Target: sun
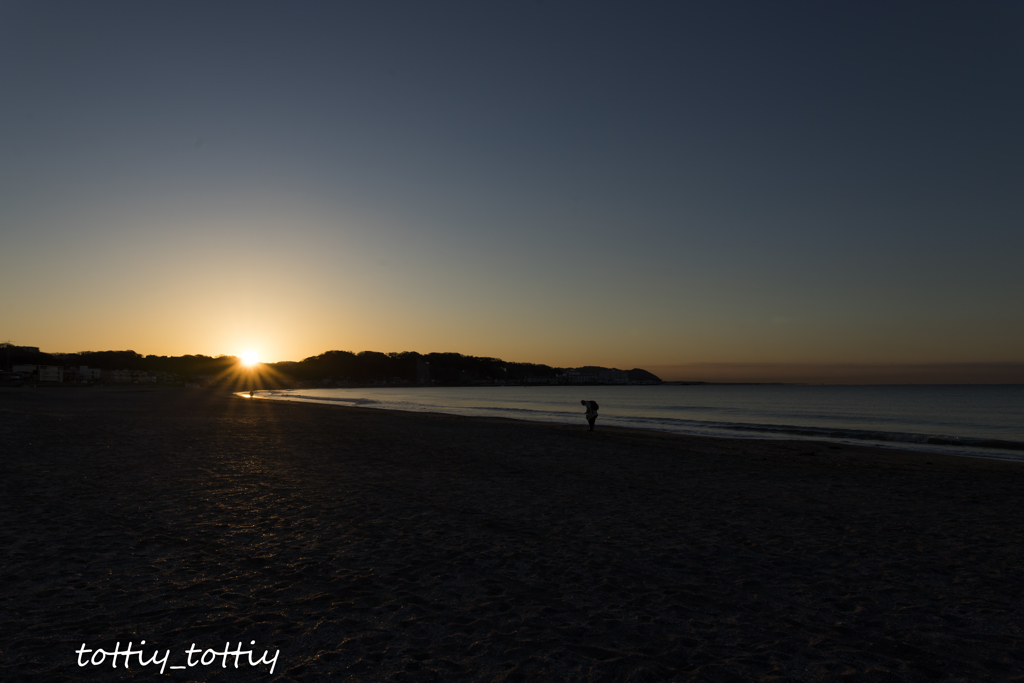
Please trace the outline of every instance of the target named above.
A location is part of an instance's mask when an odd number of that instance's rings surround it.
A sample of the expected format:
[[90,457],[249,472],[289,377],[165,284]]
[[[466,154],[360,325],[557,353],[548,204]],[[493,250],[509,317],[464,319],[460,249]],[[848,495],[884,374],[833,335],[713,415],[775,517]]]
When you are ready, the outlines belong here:
[[247,350],[241,354],[241,360],[242,364],[250,367],[254,366],[259,363],[259,357],[257,352],[252,350]]

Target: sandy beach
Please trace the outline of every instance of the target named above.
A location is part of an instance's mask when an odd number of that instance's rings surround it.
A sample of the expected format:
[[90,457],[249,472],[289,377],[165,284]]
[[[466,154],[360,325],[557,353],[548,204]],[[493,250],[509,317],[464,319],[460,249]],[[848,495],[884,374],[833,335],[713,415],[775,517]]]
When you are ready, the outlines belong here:
[[[563,425],[240,399],[203,390],[0,388],[0,539],[3,549],[0,589],[0,680],[136,680],[159,673],[159,665],[92,664],[75,650],[145,644],[145,654],[170,650],[168,680],[213,680],[492,681],[975,681],[1024,680],[1024,465],[1006,462],[800,442],[706,439],[624,429]],[[188,667],[187,648],[226,650],[225,642],[277,657],[274,668],[230,657]]]

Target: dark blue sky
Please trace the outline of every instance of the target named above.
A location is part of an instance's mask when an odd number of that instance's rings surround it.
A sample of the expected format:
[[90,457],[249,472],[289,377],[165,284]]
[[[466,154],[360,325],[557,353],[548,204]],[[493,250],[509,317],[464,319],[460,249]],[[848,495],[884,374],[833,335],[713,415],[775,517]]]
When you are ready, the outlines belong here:
[[[641,7],[587,3],[219,3],[66,3],[19,3],[0,8],[0,230],[7,245],[0,283],[19,292],[18,303],[6,302],[11,336],[66,350],[133,345],[145,353],[229,352],[254,344],[269,357],[294,358],[332,348],[463,352],[558,364],[665,365],[694,362],[918,362],[1023,361],[1024,237],[1024,7],[1018,3],[654,3]],[[38,314],[79,292],[97,309],[75,332]],[[239,289],[225,273],[258,273],[252,284]],[[144,310],[135,323],[122,325],[117,310]],[[270,332],[256,329],[266,314],[283,323]],[[34,265],[15,254],[52,253]]]

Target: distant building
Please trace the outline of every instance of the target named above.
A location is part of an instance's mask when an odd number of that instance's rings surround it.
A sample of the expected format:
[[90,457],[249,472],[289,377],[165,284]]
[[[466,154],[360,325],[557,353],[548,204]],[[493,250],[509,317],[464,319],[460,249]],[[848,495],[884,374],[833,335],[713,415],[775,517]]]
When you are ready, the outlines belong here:
[[78,372],[81,379],[86,380],[93,381],[101,379],[102,370],[95,368],[90,368],[87,366],[80,366]]
[[583,372],[571,370],[565,374],[565,381],[569,384],[597,384],[600,380],[599,374],[595,372]]
[[36,365],[24,364],[14,365],[12,368],[12,372],[18,373],[31,374],[35,372],[37,367]]
[[16,349],[27,352],[32,353],[39,353],[39,347],[21,346],[7,342],[0,342],[0,349]]
[[40,365],[38,368],[38,381],[57,382],[63,382],[64,373],[64,369],[62,366]]
[[129,370],[101,370],[101,377],[104,382],[113,384],[130,383],[132,382],[132,372]]
[[[16,360],[25,358],[25,356],[31,356],[39,353],[38,347],[27,347],[21,346],[8,342],[0,342],[0,370],[6,370],[12,372],[17,372],[13,369],[12,365]],[[36,367],[33,365],[33,372]]]
[[629,375],[628,371],[614,370],[603,370],[598,373],[600,382],[607,384],[627,384],[629,381]]
[[416,358],[416,377],[417,383],[424,384],[430,383],[430,365],[428,361],[424,361],[422,358]]
[[156,383],[158,379],[156,375],[143,371],[123,370],[102,370],[100,376],[104,383],[117,384],[127,384],[132,383],[136,384],[145,383]]

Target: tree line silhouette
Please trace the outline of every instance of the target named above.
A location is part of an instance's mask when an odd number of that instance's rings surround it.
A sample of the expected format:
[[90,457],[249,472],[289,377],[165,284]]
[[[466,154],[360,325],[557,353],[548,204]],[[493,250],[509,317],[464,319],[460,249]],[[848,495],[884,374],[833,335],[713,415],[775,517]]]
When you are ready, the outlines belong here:
[[[298,361],[287,361],[263,364],[270,372],[284,380],[313,381],[325,379],[342,380],[362,384],[397,381],[413,383],[426,381],[432,384],[455,385],[479,382],[503,382],[522,383],[541,380],[551,380],[568,371],[596,373],[608,369],[594,366],[575,368],[561,368],[540,364],[510,362],[495,358],[470,356],[458,353],[377,352],[373,351],[354,352],[333,350]],[[239,364],[238,357],[225,355],[214,357],[199,355],[168,356],[144,355],[131,351],[108,351],[53,354],[12,347],[6,360],[11,365],[21,364],[79,366],[109,370],[128,370],[171,374],[183,377],[214,377],[231,373]],[[628,371],[629,381],[661,382],[658,377],[647,371],[636,368]]]

